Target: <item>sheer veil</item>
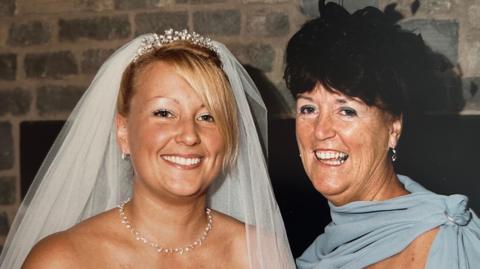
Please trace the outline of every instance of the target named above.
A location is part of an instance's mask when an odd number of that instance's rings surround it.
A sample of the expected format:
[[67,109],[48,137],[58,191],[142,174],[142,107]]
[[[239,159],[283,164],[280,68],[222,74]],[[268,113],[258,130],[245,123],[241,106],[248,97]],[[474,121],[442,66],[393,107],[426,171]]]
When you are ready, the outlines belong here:
[[[26,256],[37,241],[50,234],[67,229],[84,219],[115,207],[130,195],[132,185],[131,178],[133,173],[129,163],[122,160],[116,141],[115,124],[116,102],[122,74],[142,44],[143,35],[133,40],[119,49],[105,62],[76,106],[43,163],[15,217],[0,258],[0,269],[13,269],[20,268]],[[208,201],[210,207],[243,221],[247,228],[247,237],[250,269],[295,268],[281,215],[273,193],[262,148],[267,146],[267,112],[256,86],[242,66],[222,43],[214,42],[226,73],[233,89],[239,113],[240,146],[236,164],[233,169],[216,180],[209,190]]]

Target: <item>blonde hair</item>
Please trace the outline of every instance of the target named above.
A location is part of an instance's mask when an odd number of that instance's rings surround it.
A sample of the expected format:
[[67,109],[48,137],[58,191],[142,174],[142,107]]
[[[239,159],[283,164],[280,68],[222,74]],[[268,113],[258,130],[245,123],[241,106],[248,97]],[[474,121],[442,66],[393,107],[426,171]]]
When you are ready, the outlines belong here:
[[203,102],[214,118],[220,132],[225,142],[225,156],[223,162],[223,167],[224,171],[232,166],[235,161],[238,149],[238,127],[237,110],[234,96],[228,79],[222,69],[221,62],[217,54],[212,50],[184,41],[177,41],[164,45],[157,49],[142,56],[128,66],[123,74],[117,101],[117,112],[124,117],[128,115],[130,108],[130,103],[135,91],[136,79],[145,67],[152,63],[160,61],[169,64],[174,67],[177,74],[187,81],[196,93],[201,97]]

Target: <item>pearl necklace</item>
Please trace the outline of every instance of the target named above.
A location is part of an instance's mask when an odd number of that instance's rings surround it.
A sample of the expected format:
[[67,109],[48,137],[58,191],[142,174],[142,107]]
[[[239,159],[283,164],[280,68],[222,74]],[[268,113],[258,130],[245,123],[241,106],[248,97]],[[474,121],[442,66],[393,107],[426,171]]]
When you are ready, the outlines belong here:
[[128,219],[125,213],[124,206],[130,201],[130,197],[117,207],[119,211],[121,219],[121,223],[134,235],[136,240],[155,248],[158,253],[171,254],[178,254],[182,255],[185,253],[187,253],[197,247],[201,246],[203,242],[204,242],[213,226],[213,219],[210,208],[206,208],[207,224],[200,238],[195,241],[194,242],[183,247],[172,248],[168,248],[162,247],[156,242],[152,241],[148,239],[142,234],[135,229]]

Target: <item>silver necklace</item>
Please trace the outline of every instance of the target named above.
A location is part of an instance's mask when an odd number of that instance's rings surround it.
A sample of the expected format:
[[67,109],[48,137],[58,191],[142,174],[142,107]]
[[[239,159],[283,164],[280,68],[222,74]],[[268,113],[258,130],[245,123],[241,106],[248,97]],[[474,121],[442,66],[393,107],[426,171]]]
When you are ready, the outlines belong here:
[[210,208],[206,208],[207,224],[201,236],[197,240],[192,243],[182,247],[172,248],[161,247],[158,243],[148,239],[142,234],[135,229],[128,219],[125,213],[124,206],[130,201],[130,197],[117,207],[119,211],[121,219],[121,223],[132,233],[137,241],[141,241],[145,244],[155,248],[158,253],[171,254],[178,254],[182,255],[189,252],[195,248],[200,247],[207,237],[213,226],[213,219]]

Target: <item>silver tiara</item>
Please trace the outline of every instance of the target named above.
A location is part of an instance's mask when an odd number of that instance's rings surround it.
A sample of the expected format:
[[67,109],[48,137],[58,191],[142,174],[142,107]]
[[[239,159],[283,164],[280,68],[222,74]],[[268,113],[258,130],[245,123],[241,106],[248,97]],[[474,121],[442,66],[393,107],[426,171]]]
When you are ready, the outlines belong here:
[[132,61],[135,62],[142,56],[156,49],[161,47],[162,45],[171,43],[175,41],[187,41],[193,44],[201,46],[216,52],[218,53],[217,48],[213,44],[212,40],[208,37],[204,37],[194,32],[190,33],[185,29],[181,31],[174,31],[173,29],[165,30],[164,35],[159,35],[155,33],[148,35],[142,39],[142,43],[136,53]]

